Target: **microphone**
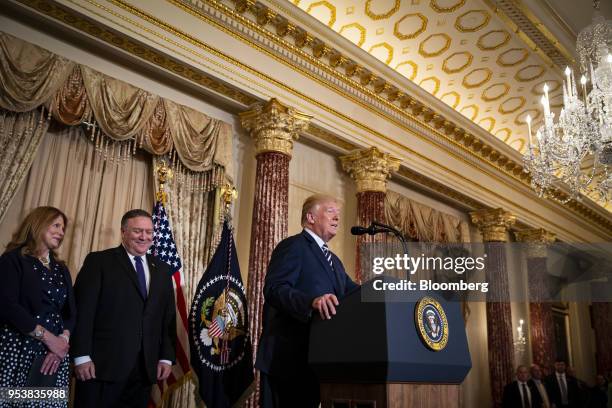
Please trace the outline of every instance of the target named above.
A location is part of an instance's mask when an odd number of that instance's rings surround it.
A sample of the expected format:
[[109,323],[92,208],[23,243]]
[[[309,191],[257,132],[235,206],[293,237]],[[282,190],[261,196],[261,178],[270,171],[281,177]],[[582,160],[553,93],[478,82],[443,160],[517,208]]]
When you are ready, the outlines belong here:
[[368,234],[372,235],[373,233],[371,226],[368,228],[360,226],[354,226],[352,227],[351,228],[351,234],[359,236],[360,235]]
[[374,223],[372,223],[369,227],[355,226],[351,227],[351,234],[354,235],[362,235],[366,234],[373,235],[383,232],[387,232],[389,231],[385,228],[381,226]]

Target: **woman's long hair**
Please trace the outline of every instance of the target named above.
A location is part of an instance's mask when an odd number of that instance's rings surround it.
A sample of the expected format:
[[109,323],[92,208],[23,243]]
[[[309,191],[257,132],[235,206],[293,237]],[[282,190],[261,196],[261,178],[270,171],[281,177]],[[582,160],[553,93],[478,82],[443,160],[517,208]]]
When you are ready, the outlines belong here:
[[[68,222],[66,215],[57,208],[48,206],[42,206],[36,208],[29,213],[18,228],[14,233],[11,240],[7,245],[5,251],[9,251],[15,248],[22,247],[21,253],[37,257],[36,251],[38,246],[42,239],[42,236],[57,217],[62,216],[64,223],[64,228],[66,229]],[[64,264],[55,251],[50,250],[56,262]]]

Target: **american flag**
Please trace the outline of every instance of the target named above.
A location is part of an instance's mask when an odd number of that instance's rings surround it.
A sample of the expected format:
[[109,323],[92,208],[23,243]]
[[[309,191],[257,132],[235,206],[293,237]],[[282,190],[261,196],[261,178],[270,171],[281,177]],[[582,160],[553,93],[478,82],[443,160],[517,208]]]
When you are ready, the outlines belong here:
[[175,291],[177,332],[176,355],[177,364],[172,366],[172,372],[167,380],[158,383],[153,387],[148,407],[160,407],[163,401],[164,394],[181,384],[191,370],[189,360],[189,347],[187,323],[187,309],[182,285],[184,281],[182,273],[182,263],[178,253],[165,209],[161,201],[156,201],[152,216],[154,227],[153,245],[148,252],[170,266]]

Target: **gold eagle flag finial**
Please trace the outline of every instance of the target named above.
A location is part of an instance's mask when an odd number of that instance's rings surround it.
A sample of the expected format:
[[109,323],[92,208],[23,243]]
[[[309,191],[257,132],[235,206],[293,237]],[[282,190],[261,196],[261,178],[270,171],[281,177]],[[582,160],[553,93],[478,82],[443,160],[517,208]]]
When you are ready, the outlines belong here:
[[160,162],[156,165],[155,170],[156,177],[159,184],[159,188],[156,194],[156,200],[161,202],[165,207],[167,200],[167,194],[165,191],[165,186],[166,182],[170,180],[173,176],[173,172],[171,168],[167,165],[165,160],[160,160]]
[[235,187],[229,183],[227,183],[222,187],[221,192],[221,197],[224,207],[225,215],[229,215],[230,211],[231,204],[236,200],[238,195],[237,191]]

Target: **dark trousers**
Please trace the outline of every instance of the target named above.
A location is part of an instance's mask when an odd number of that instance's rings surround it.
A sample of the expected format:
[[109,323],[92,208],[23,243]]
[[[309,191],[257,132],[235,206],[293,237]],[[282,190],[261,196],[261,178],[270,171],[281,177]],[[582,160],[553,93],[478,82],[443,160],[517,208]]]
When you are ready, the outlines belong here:
[[146,408],[150,396],[152,384],[151,385],[146,372],[143,356],[141,352],[137,362],[126,380],[114,382],[94,380],[82,381],[77,380],[75,391],[74,408]]
[[320,401],[320,390],[318,380],[312,370],[308,369],[298,377],[276,376],[266,374],[262,372],[260,378],[260,408],[318,408]]

